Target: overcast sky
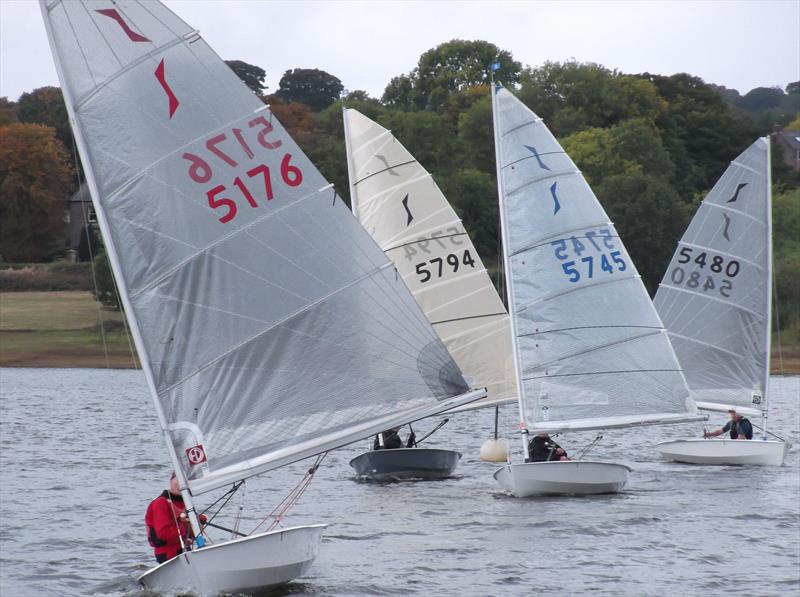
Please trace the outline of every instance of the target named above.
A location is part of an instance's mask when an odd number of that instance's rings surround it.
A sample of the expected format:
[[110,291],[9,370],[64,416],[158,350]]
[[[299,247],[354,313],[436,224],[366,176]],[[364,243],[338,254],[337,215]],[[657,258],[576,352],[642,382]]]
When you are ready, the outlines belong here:
[[[269,91],[275,91],[282,73],[291,68],[320,68],[340,78],[347,90],[362,89],[379,98],[391,77],[412,70],[422,52],[453,38],[488,40],[513,53],[516,60],[531,66],[570,59],[595,62],[629,73],[648,72],[667,75],[685,71],[711,82],[736,89],[743,93],[757,86],[781,86],[800,79],[800,0],[720,1],[572,1],[504,2],[500,1],[446,2],[353,2],[166,0],[166,4],[200,33],[223,59],[240,59],[265,69]],[[58,83],[37,2],[30,0],[0,0],[0,95],[16,100],[22,92]]]

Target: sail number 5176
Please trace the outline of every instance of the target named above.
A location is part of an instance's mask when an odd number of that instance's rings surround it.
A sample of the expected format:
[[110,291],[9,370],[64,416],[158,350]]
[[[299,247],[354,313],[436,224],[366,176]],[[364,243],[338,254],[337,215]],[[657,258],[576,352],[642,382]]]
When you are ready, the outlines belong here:
[[[205,146],[210,154],[207,159],[192,153],[184,153],[181,157],[189,163],[188,175],[195,183],[203,184],[209,183],[215,174],[212,165],[215,161],[226,165],[230,168],[238,168],[241,160],[254,160],[255,154],[250,143],[256,142],[265,149],[272,150],[282,147],[282,139],[269,140],[266,136],[275,129],[265,116],[260,116],[249,121],[248,126],[255,135],[255,140],[248,141],[242,129],[238,128],[231,129],[230,136],[227,132],[219,133],[205,141]],[[236,217],[241,203],[245,202],[254,209],[273,199],[273,182],[269,167],[262,163],[241,173],[232,180],[229,186],[217,185],[206,191],[208,205],[214,210],[224,210],[218,218],[221,223],[228,223]],[[280,167],[281,181],[290,187],[299,186],[303,180],[303,174],[299,168],[291,164],[292,155],[287,152],[282,157]],[[259,191],[263,183],[263,194]],[[235,191],[228,187],[237,187]]]

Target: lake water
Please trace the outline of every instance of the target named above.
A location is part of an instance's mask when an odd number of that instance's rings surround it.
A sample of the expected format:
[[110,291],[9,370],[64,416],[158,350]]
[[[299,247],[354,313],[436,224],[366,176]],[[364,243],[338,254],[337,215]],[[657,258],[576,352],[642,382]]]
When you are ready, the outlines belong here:
[[[800,377],[772,378],[770,429],[793,442],[784,467],[708,467],[663,462],[650,446],[660,440],[701,433],[698,425],[681,425],[608,432],[591,456],[619,460],[634,468],[624,493],[609,496],[518,500],[499,493],[492,476],[496,466],[478,460],[479,445],[492,433],[493,410],[458,414],[426,444],[460,450],[464,455],[455,478],[446,481],[373,484],[354,482],[348,461],[366,447],[366,441],[331,453],[287,524],[329,523],[321,553],[309,575],[280,592],[295,595],[497,595],[526,593],[618,595],[800,595]],[[4,597],[47,595],[142,595],[133,579],[153,564],[142,519],[148,502],[165,488],[169,472],[166,454],[141,372],[112,370],[1,369],[0,374],[0,514],[0,594]],[[247,482],[246,495],[237,495],[232,503],[246,508],[241,528],[248,530],[301,478],[308,464],[300,463]],[[583,432],[558,439],[574,455],[596,435]],[[516,419],[514,406],[501,409],[501,429],[512,429]],[[416,425],[419,438],[436,424],[434,420]],[[197,506],[207,505],[212,499],[201,495]],[[711,422],[723,423],[726,415],[716,414]]]

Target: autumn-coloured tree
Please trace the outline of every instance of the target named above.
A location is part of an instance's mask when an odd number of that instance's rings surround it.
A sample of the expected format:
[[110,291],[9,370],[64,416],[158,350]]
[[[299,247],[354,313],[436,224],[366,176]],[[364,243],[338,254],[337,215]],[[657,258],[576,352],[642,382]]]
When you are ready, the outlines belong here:
[[62,93],[59,87],[45,86],[22,94],[17,103],[18,120],[25,123],[40,124],[54,128],[57,136],[66,148],[71,148],[71,133],[68,116]]
[[54,128],[35,124],[14,123],[0,127],[0,256],[7,261],[38,261],[50,255],[63,245],[65,225],[66,195],[70,173],[63,144],[56,138]]

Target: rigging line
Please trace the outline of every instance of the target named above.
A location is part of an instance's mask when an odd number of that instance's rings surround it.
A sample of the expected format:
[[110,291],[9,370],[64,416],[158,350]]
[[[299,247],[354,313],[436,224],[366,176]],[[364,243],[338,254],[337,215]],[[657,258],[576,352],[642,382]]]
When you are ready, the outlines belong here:
[[636,341],[653,336],[661,334],[664,330],[661,328],[650,328],[657,331],[650,331],[646,333],[606,343],[593,346],[589,346],[581,350],[559,356],[549,361],[542,363],[537,363],[534,369],[541,369],[563,361],[613,347]]
[[448,235],[434,236],[426,238],[423,238],[405,243],[384,249],[384,252],[388,252],[411,245],[416,244],[421,242],[439,240],[448,238],[452,238],[462,236],[466,236],[468,232],[464,231],[465,232],[461,232]]
[[752,310],[743,305],[739,305],[733,302],[717,298],[710,295],[691,290],[681,287],[670,285],[666,287],[678,292],[689,294],[693,296],[702,297],[711,302],[718,302],[738,310],[743,311],[753,316],[754,318],[759,319],[763,318],[763,314]]
[[386,167],[381,170],[377,171],[366,176],[353,183],[354,187],[366,180],[374,176],[376,176],[384,172],[407,165],[416,163],[416,160],[412,159],[412,160],[405,162],[400,163],[396,165]]
[[[97,82],[94,75],[82,46],[78,41],[81,37],[77,33],[70,17],[69,12],[64,7],[64,15],[72,33],[76,44],[86,67],[86,70],[91,78],[94,86],[97,87]],[[47,8],[48,19],[49,18],[53,19],[50,16],[51,11],[58,5],[54,4]],[[65,0],[61,0],[61,4],[65,4]]]
[[229,494],[232,495],[239,489],[244,482],[243,480],[233,484],[232,488],[226,492],[211,504],[204,509],[200,514],[204,514],[210,510],[220,501],[226,498]]
[[[774,306],[776,333],[778,341],[777,348],[778,356],[779,372],[782,377],[784,374],[783,365],[782,346],[781,331],[779,307],[779,302],[777,292],[777,288],[776,277],[773,272],[772,279],[772,284],[773,288],[772,297],[772,301]],[[767,330],[768,342],[771,342],[771,330]],[[771,364],[767,364],[768,368]],[[767,375],[769,375],[769,371],[767,371]]]
[[[502,168],[503,169],[507,168],[508,166],[512,166],[520,162],[527,160],[532,159],[537,156],[532,153],[510,163],[505,164]],[[537,153],[539,157],[551,155],[566,155],[566,153],[563,149],[560,151],[556,151],[540,153]]]
[[131,357],[131,360],[133,368],[138,368],[137,357],[138,357],[132,338],[132,336],[127,319],[127,314],[124,309],[116,279],[112,273],[111,278],[117,303],[122,316],[122,322]]
[[523,334],[518,334],[518,337],[527,337],[541,334],[554,333],[566,331],[590,329],[617,329],[636,328],[657,330],[661,331],[665,329],[665,328],[657,326],[635,325],[594,325],[590,326],[580,326],[552,329],[539,331]]
[[234,484],[233,488],[224,494],[211,505],[206,508],[200,513],[201,515],[210,510],[220,501],[224,498],[226,499],[213,515],[204,522],[201,521],[201,524],[210,525],[213,521],[221,512],[230,500],[236,493],[240,487],[244,484],[244,480]]
[[521,306],[518,306],[516,310],[516,316],[535,306],[569,294],[585,290],[591,290],[605,285],[619,283],[634,281],[640,279],[639,273],[636,273],[594,282],[594,283],[572,287],[568,287],[555,293],[539,297]]
[[[551,245],[555,242],[582,238],[587,239],[594,244],[592,239],[600,240],[607,239],[620,239],[619,235],[613,227],[613,223],[606,221],[596,224],[584,225],[574,229],[559,232],[555,235],[536,240],[533,244],[527,245],[512,252],[510,257],[544,246]],[[603,235],[594,235],[590,238],[587,234],[581,235],[575,235],[574,232],[581,231],[586,231],[587,228],[595,228],[599,229],[607,226],[609,234],[613,230],[615,234]],[[597,249],[603,251],[610,251],[614,248],[609,248],[604,245],[605,249]],[[624,245],[620,248],[624,249]]]
[[[395,184],[387,187],[361,200],[361,204],[365,206],[377,202],[387,202],[398,189],[404,189],[410,187],[415,183],[422,181],[426,181],[430,182],[434,185],[436,185],[435,181],[430,173],[422,169],[423,174],[419,176],[399,181]],[[427,216],[424,221],[442,212],[447,212],[446,208],[442,207],[437,211]],[[457,218],[456,213],[452,215]]]
[[[103,348],[106,368],[110,369],[110,361],[107,340],[102,313],[102,303],[98,300],[99,296],[95,264],[88,219],[83,199],[85,195],[81,192],[81,181],[80,177],[81,165],[78,158],[74,136],[71,132],[70,137],[72,143],[73,157],[75,162],[76,174],[78,185],[78,193],[80,196],[80,210],[82,215],[83,225],[83,232],[86,236],[87,245],[90,261],[90,267],[95,295],[95,301],[97,305],[98,317]],[[91,201],[91,194],[87,185],[85,190],[90,199],[90,204],[93,205]]]
[[568,170],[552,173],[544,176],[536,177],[512,189],[506,191],[506,197],[510,197],[531,186],[537,183],[559,177],[579,176],[583,181],[582,172],[578,169],[569,171]]
[[[766,228],[766,223],[754,216],[744,211],[728,206],[728,205],[709,202],[707,205],[711,208],[716,208],[720,209],[724,211],[728,211],[744,217],[755,222],[761,226]],[[704,219],[704,223],[705,221],[708,216]]]
[[668,331],[669,336],[701,345],[711,349],[726,353],[729,355],[737,358],[746,359],[748,356],[736,353],[732,351],[713,344],[699,340],[699,339]]
[[509,129],[503,133],[501,133],[501,137],[504,138],[514,132],[518,130],[540,122],[544,122],[542,118],[538,118],[534,118],[526,121],[514,127]]
[[548,379],[562,377],[571,377],[593,375],[620,374],[629,373],[672,373],[681,372],[681,369],[639,369],[635,370],[619,370],[597,371],[592,371],[577,373],[568,373],[539,376],[525,377],[521,379],[528,381],[543,379]]
[[[328,453],[328,451],[318,455],[312,466],[294,488],[274,507],[272,511],[263,518],[253,529],[249,534],[252,535],[257,530],[271,517],[276,516],[276,512],[280,511],[280,518],[287,513],[290,507],[296,504],[302,494],[311,482],[311,480]],[[274,522],[267,532],[276,526]]]
[[499,312],[497,313],[489,313],[477,315],[455,318],[451,319],[432,322],[430,324],[434,326],[442,324],[461,321],[488,317],[501,316],[507,316],[508,314],[504,312]]

